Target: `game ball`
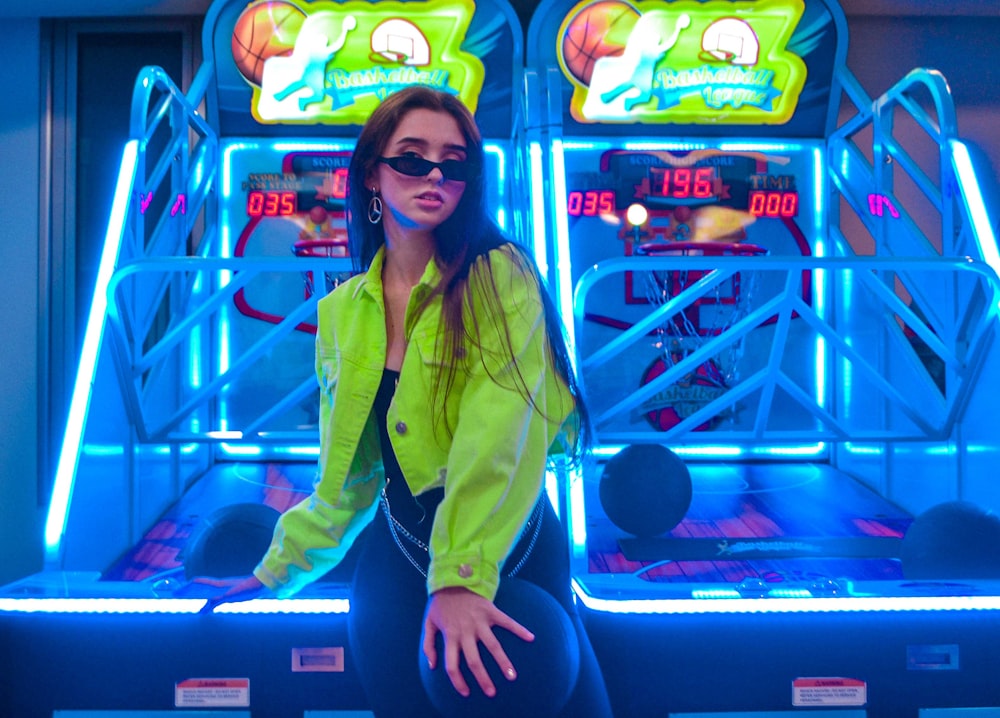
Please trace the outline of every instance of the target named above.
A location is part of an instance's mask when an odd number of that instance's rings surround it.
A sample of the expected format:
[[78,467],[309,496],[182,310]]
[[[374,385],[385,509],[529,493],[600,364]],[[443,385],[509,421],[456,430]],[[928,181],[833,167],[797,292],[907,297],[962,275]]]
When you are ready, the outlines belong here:
[[309,217],[310,221],[317,225],[321,225],[328,219],[328,211],[321,205],[316,205],[309,210]]
[[[505,578],[501,581],[494,605],[534,633],[534,641],[526,642],[505,629],[494,627],[494,632],[517,671],[517,678],[510,682],[501,673],[491,654],[480,645],[481,656],[497,692],[491,699],[485,695],[462,659],[462,672],[472,694],[465,699],[454,688],[445,670],[443,637],[439,632],[435,638],[439,665],[431,670],[421,648],[417,657],[420,667],[421,679],[432,704],[446,718],[475,716],[479,718],[543,718],[559,715],[569,698],[577,682],[580,658],[578,637],[567,613],[552,596],[533,583],[515,578]],[[528,670],[529,666],[542,666],[545,670]]]
[[260,87],[264,63],[270,57],[291,55],[295,42],[306,16],[298,7],[282,0],[265,0],[250,5],[240,14],[234,27],[231,43],[232,55],[238,70],[248,82]]
[[640,15],[632,5],[618,0],[600,0],[582,7],[572,18],[565,27],[562,44],[562,57],[566,69],[582,84],[589,86],[595,63],[602,57],[622,55],[625,49],[629,35]]
[[664,534],[680,523],[690,507],[693,493],[690,472],[679,456],[664,446],[656,444],[634,444],[624,448],[607,462],[599,482],[599,498],[606,515],[617,527],[637,537],[652,537]]
[[906,532],[900,546],[900,557],[904,578],[912,580],[1000,579],[1000,516],[973,503],[962,501],[951,501],[936,505],[917,516]]
[[682,223],[686,222],[692,217],[692,209],[685,205],[680,205],[673,209],[672,215],[675,220]]

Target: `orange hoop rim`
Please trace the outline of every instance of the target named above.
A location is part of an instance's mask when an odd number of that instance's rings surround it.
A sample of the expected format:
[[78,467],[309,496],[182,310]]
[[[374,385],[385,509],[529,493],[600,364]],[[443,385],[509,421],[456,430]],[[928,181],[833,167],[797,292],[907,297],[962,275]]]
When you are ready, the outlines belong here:
[[676,242],[649,242],[638,245],[637,249],[640,256],[668,256],[680,253],[713,256],[760,256],[768,254],[767,248],[752,243],[709,241],[678,241]]
[[293,251],[296,256],[312,256],[313,252],[317,250],[336,248],[348,248],[348,238],[323,238],[321,239],[306,239],[293,242]]

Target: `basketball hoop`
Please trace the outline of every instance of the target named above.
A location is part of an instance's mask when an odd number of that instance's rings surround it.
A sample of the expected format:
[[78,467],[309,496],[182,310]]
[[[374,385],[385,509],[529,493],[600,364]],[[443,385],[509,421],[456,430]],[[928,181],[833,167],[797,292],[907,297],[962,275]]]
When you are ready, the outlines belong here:
[[[340,257],[345,258],[349,256],[347,235],[328,238],[314,238],[297,240],[293,245],[293,253],[299,257],[330,258]],[[303,273],[305,284],[305,299],[311,298],[315,290],[314,276],[311,270]],[[325,272],[324,275],[326,292],[332,291],[342,280],[335,273]]]
[[[660,354],[643,374],[642,384],[648,383],[724,332],[746,314],[757,284],[757,272],[740,271],[715,284],[711,290],[694,298],[656,328],[656,344]],[[655,429],[666,431],[720,396],[737,381],[744,341],[741,337],[696,367],[682,378],[644,403],[641,410]],[[659,257],[687,256],[702,257],[753,257],[767,255],[766,248],[749,243],[679,241],[642,243],[636,247],[638,256]],[[700,264],[698,269],[679,268],[637,271],[644,276],[645,298],[652,305],[662,305],[685,292],[714,271],[709,264]],[[717,416],[695,427],[695,431],[709,430],[717,425],[721,417]]]

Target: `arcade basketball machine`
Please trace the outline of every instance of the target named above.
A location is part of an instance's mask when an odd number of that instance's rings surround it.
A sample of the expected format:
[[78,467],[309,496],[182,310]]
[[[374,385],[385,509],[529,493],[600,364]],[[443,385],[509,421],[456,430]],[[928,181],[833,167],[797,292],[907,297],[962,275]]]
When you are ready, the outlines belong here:
[[281,511],[308,496],[316,471],[318,423],[314,354],[315,302],[351,272],[345,228],[346,173],[355,137],[368,115],[387,94],[416,83],[449,90],[473,109],[486,141],[490,201],[502,228],[519,233],[514,191],[523,37],[515,12],[504,0],[431,0],[410,2],[218,0],[205,17],[202,66],[186,95],[158,67],[145,68],[135,84],[130,140],[125,149],[46,527],[46,571],[5,587],[0,598],[10,659],[6,663],[3,714],[20,716],[147,715],[150,710],[212,709],[215,716],[368,716],[346,642],[347,584],[351,559],[297,599],[230,604],[205,617],[198,613],[219,589],[191,579],[237,575],[252,570]]
[[567,323],[596,433],[596,461],[566,476],[561,494],[572,551],[574,584],[619,716],[730,714],[820,709],[851,716],[957,715],[951,709],[999,705],[997,629],[1000,606],[998,493],[986,457],[996,452],[997,330],[997,247],[968,149],[957,137],[952,99],[940,73],[915,69],[877,101],[869,98],[845,66],[848,28],[834,0],[680,1],[544,0],[531,20],[526,48],[527,141],[532,195],[534,245]]

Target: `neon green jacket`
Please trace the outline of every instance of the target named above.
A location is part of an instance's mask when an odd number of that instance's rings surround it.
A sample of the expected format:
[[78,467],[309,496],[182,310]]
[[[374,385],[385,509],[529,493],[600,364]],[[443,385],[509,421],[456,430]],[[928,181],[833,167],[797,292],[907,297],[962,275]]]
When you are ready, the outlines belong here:
[[[563,451],[564,430],[571,431],[573,400],[563,381],[552,368],[538,284],[511,246],[490,251],[489,262],[505,315],[516,368],[482,297],[487,262],[481,257],[469,274],[474,308],[465,307],[466,326],[474,318],[481,342],[468,342],[451,390],[432,407],[433,381],[441,360],[435,355],[435,342],[442,324],[440,295],[419,314],[415,311],[436,285],[441,275],[433,259],[412,293],[404,320],[408,343],[387,421],[392,447],[414,496],[443,485],[446,495],[438,508],[430,541],[428,592],[460,585],[492,600],[497,590],[502,565],[521,532],[541,492],[548,454]],[[336,565],[378,508],[378,498],[385,481],[379,441],[372,405],[385,367],[386,337],[382,279],[384,248],[378,252],[367,273],[353,277],[319,302],[315,366],[321,389],[319,474],[311,496],[282,515],[270,548],[253,573],[279,596],[292,595]],[[515,390],[517,369],[537,409]],[[442,400],[451,434],[441,419]]]

